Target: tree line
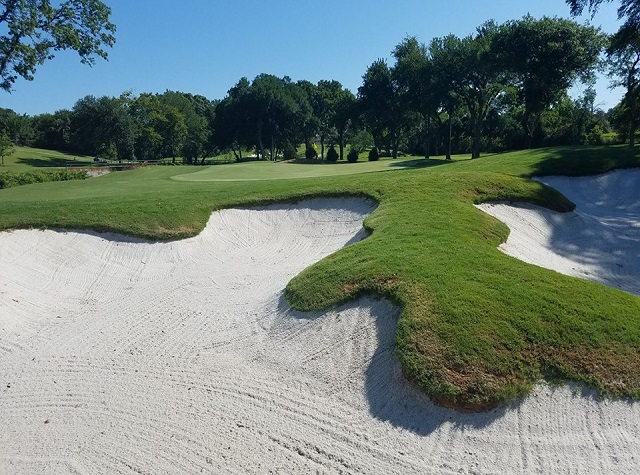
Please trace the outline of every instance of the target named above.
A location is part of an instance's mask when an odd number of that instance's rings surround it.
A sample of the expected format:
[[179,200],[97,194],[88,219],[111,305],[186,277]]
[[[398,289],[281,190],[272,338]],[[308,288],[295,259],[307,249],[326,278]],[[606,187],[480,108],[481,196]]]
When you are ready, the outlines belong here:
[[[242,77],[221,100],[211,100],[200,95],[171,91],[160,94],[123,94],[118,97],[83,97],[71,109],[29,117],[6,109],[0,110],[0,133],[6,134],[14,143],[120,160],[156,160],[168,157],[189,164],[204,163],[205,158],[219,153],[232,153],[239,161],[250,154],[260,159],[295,158],[300,145],[305,145],[307,158],[315,157],[317,142],[320,158],[333,157],[344,158],[347,143],[358,152],[372,147],[394,158],[400,153],[431,155],[469,153],[475,159],[481,152],[563,144],[598,143],[611,126],[626,133],[632,145],[635,135],[636,101],[640,88],[640,34],[632,24],[610,38],[594,28],[567,19],[526,17],[501,24],[486,22],[465,38],[450,34],[423,45],[414,37],[407,37],[392,50],[391,63],[383,58],[372,63],[364,73],[356,95],[334,80],[308,81],[262,74],[251,80]],[[628,88],[623,102],[607,113],[597,109],[593,83],[596,70],[605,67],[612,80]],[[572,99],[567,91],[578,81],[585,85],[582,96]],[[335,146],[340,150],[334,155],[327,152]]]

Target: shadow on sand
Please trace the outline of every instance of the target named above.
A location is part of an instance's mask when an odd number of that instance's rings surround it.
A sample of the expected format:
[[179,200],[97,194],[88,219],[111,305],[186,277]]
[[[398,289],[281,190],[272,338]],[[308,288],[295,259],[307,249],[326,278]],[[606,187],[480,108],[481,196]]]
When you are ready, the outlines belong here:
[[[445,423],[451,424],[459,428],[481,429],[489,426],[509,411],[517,410],[522,400],[481,413],[463,413],[436,405],[416,387],[405,379],[395,352],[395,335],[399,309],[387,300],[365,297],[352,304],[335,309],[338,312],[357,306],[368,310],[375,322],[378,343],[365,372],[364,391],[367,399],[371,416],[377,419],[422,436],[429,435]],[[323,317],[324,312],[298,312],[290,309],[283,296],[279,302],[279,312],[297,320],[311,320]]]

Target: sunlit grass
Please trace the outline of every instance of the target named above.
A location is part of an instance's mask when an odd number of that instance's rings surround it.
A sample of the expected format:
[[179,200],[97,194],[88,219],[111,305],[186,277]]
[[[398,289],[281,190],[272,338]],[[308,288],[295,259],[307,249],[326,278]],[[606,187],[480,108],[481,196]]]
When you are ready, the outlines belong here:
[[93,164],[92,158],[84,156],[71,154],[55,151],[26,147],[22,147],[16,146],[12,154],[5,157],[4,162],[4,167],[0,166],[0,174],[4,171],[19,172],[31,171],[35,169],[41,169],[45,167],[87,166]]

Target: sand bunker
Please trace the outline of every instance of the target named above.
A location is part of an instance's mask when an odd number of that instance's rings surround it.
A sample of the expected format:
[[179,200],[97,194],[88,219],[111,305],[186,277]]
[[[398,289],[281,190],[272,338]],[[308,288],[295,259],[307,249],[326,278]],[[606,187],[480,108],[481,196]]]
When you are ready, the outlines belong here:
[[124,473],[446,473],[634,473],[640,461],[640,405],[617,401],[602,402],[564,387],[554,392],[543,386],[525,400],[484,414],[462,414],[435,406],[403,380],[394,353],[394,335],[398,310],[384,300],[365,299],[324,314],[302,314],[289,310],[281,296],[287,282],[307,266],[364,235],[361,221],[374,207],[369,201],[332,199],[307,201],[301,204],[215,212],[201,235],[181,242],[153,243],[113,235],[44,231],[0,232],[0,473]]
[[488,203],[477,206],[506,224],[511,230],[508,241],[498,247],[505,253],[532,264],[551,269],[564,274],[591,280],[621,289],[640,296],[640,169],[620,170],[597,176],[575,178],[563,177],[543,177],[538,180],[558,190],[576,204],[576,211],[569,213],[560,213],[532,205],[522,204]]

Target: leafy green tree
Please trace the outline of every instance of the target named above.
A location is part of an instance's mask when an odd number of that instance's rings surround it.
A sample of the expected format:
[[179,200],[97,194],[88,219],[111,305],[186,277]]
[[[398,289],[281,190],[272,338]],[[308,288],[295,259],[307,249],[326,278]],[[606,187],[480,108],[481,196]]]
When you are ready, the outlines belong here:
[[[633,25],[640,26],[640,2],[637,0],[620,0],[620,5],[618,9],[618,19],[626,19],[629,25]],[[605,2],[610,2],[613,0],[566,0],[566,3],[570,6],[572,15],[575,16],[581,15],[585,9],[592,15],[596,13],[601,4]]]
[[[181,154],[186,164],[194,164],[205,151],[209,142],[210,130],[207,116],[209,112],[210,102],[202,96],[196,96],[186,93],[171,91],[167,91],[158,96],[159,101],[165,106],[167,111],[171,129],[170,135],[174,138],[175,144],[169,147],[175,162],[175,154]],[[182,125],[183,121],[187,134],[182,137]],[[174,115],[177,111],[183,118],[181,119]]]
[[504,70],[496,59],[495,40],[499,32],[498,26],[493,22],[488,22],[478,27],[475,35],[471,35],[461,39],[452,35],[433,41],[431,45],[430,52],[438,64],[440,72],[446,70],[446,81],[450,86],[450,100],[454,103],[453,92],[468,111],[470,121],[472,141],[471,150],[472,158],[478,158],[480,154],[482,127],[485,119],[495,100],[505,87],[505,77]]
[[134,158],[134,149],[136,134],[136,125],[129,110],[131,99],[128,94],[124,94],[117,98],[104,96],[99,98],[88,96],[77,101],[73,108],[71,122],[72,133],[71,140],[73,149],[86,154],[111,157],[115,154],[119,160],[126,160]]
[[371,131],[378,145],[386,141],[393,158],[397,158],[401,132],[406,124],[407,112],[401,100],[401,92],[397,83],[394,79],[392,70],[383,59],[379,59],[369,66],[363,77],[363,83],[358,90],[359,101],[362,108],[365,122]]
[[317,152],[312,144],[308,143],[305,146],[305,158],[308,160],[313,160],[317,159],[318,155]]
[[15,144],[23,146],[31,146],[35,135],[31,118],[24,114],[18,114],[14,111],[10,109],[0,109],[0,132],[4,131]]
[[53,57],[55,52],[69,49],[77,51],[82,63],[92,65],[96,56],[106,59],[108,54],[103,47],[113,47],[115,26],[108,20],[112,10],[99,0],[68,0],[61,2],[52,2],[48,0],[1,0],[0,5],[0,69],[0,88],[9,91],[19,76],[27,80],[32,80],[37,67]]
[[626,92],[623,100],[625,105],[627,124],[626,128],[628,135],[629,147],[635,147],[635,134],[637,126],[637,101],[640,90],[640,30],[629,24],[625,24],[611,39],[610,44],[607,49],[607,60],[609,68],[609,75],[612,79],[612,86],[625,86]]
[[341,100],[349,101],[348,91],[345,92],[340,82],[333,80],[320,80],[317,85],[313,99],[311,104],[319,125],[318,129],[320,141],[321,151],[320,155],[321,159],[325,158],[324,148],[326,139],[330,136],[336,133],[336,123],[339,122],[342,127],[342,136],[347,125],[345,121],[349,119],[344,114],[347,110],[348,105],[344,104],[341,117],[337,117],[339,104]]
[[250,121],[249,111],[246,107],[249,101],[247,97],[250,91],[251,85],[247,78],[244,77],[239,80],[237,84],[229,90],[227,95],[217,106],[212,122],[212,140],[214,144],[219,150],[224,151],[231,150],[237,161],[242,160],[242,150],[256,145],[254,129]]
[[357,119],[358,112],[357,109],[356,98],[354,94],[346,88],[342,88],[336,98],[334,114],[331,122],[337,133],[339,149],[339,159],[344,160],[344,148],[346,143],[347,133],[352,129]]
[[456,90],[458,78],[462,72],[458,69],[461,65],[458,58],[460,49],[458,45],[460,39],[453,35],[449,35],[445,37],[433,39],[429,45],[430,65],[430,84],[434,95],[440,103],[436,117],[439,127],[444,132],[440,133],[445,139],[444,147],[447,161],[451,159],[453,140],[454,124],[458,119],[462,105],[461,99]]
[[364,151],[374,146],[374,139],[372,135],[368,130],[364,129],[359,129],[356,133],[352,135],[350,140],[351,150],[355,150],[359,153]]
[[500,28],[500,32],[495,36],[494,45],[501,63],[512,76],[524,106],[522,121],[523,129],[527,135],[530,147],[540,124],[541,113],[561,98],[578,77],[586,81],[592,76],[604,44],[604,38],[596,28],[581,25],[566,19],[546,17],[539,19],[527,16],[520,20],[509,21]]
[[331,145],[328,150],[327,153],[326,159],[330,162],[335,162],[337,161],[339,157],[338,153],[333,145]]
[[400,92],[400,99],[405,109],[415,112],[416,116],[411,122],[418,123],[417,135],[421,136],[424,141],[423,149],[426,159],[429,155],[431,146],[430,142],[435,128],[431,125],[438,121],[439,112],[446,97],[447,92],[440,89],[436,83],[436,76],[433,62],[429,59],[428,48],[423,44],[419,43],[415,37],[407,37],[395,47],[392,54],[397,59],[392,71]]
[[300,88],[287,77],[281,78],[266,74],[261,74],[254,79],[246,95],[245,106],[249,116],[249,122],[253,124],[256,135],[258,147],[262,159],[266,159],[264,140],[269,139],[271,159],[275,160],[277,153],[277,148],[282,148],[286,142],[299,143],[301,138],[300,133],[312,110],[306,96]]
[[165,155],[172,157],[172,163],[176,164],[176,158],[180,153],[188,134],[188,129],[184,116],[176,107],[169,105],[165,105],[155,118],[155,127],[163,141],[163,150]]
[[0,153],[1,165],[4,166],[5,164],[4,160],[6,156],[11,155],[14,150],[13,143],[9,137],[6,133],[2,132],[0,135]]
[[70,150],[71,122],[72,113],[68,110],[59,110],[52,114],[43,114],[33,117],[32,122],[35,135],[34,142],[35,146],[40,148],[56,150]]

